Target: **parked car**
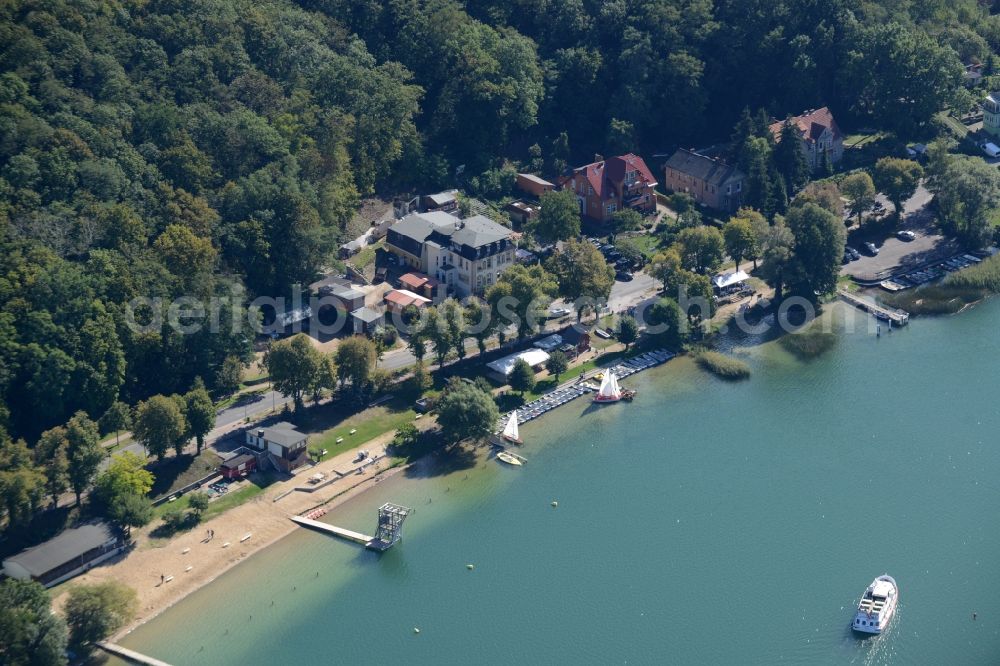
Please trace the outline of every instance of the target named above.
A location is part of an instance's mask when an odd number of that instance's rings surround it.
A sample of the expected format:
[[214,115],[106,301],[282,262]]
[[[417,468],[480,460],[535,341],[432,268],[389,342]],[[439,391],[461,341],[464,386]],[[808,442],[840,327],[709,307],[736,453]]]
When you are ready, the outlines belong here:
[[632,281],[634,279],[634,275],[628,271],[618,271],[615,276],[616,280],[624,282]]
[[566,308],[558,307],[549,310],[549,314],[554,317],[561,317],[566,316],[571,314],[571,310]]
[[916,237],[913,231],[906,230],[902,230],[897,233],[897,237],[901,240],[906,241],[913,241]]
[[849,246],[845,246],[845,253],[849,255],[851,261],[858,260],[860,257],[860,253],[854,248]]
[[871,242],[866,242],[863,246],[867,252],[872,256],[877,256],[879,253],[879,249]]
[[842,259],[842,264],[847,264],[851,262],[852,258],[850,254],[845,251],[845,252]]
[[980,146],[984,153],[991,158],[995,158],[1000,156],[1000,147],[995,144],[991,142],[985,142]]

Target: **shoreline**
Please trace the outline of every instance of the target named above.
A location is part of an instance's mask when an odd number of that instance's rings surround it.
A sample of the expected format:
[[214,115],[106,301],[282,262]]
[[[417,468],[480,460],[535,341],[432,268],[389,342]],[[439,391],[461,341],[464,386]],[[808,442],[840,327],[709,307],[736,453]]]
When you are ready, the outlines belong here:
[[[237,529],[234,533],[251,532],[256,536],[259,530],[266,532],[266,537],[249,545],[240,544],[237,537],[231,540],[236,544],[232,556],[216,555],[208,565],[209,571],[203,576],[176,575],[169,590],[150,599],[148,587],[144,595],[136,585],[142,609],[137,617],[109,638],[110,642],[117,642],[196,592],[207,586],[239,564],[286,538],[301,527],[288,518],[322,506],[331,509],[372,490],[377,483],[415,467],[437,464],[432,453],[409,463],[375,469],[353,485],[339,490],[327,497],[321,492],[307,494],[292,492],[275,501],[275,497],[287,492],[291,487],[302,485],[298,477],[279,483],[252,500],[199,525],[199,528],[222,530],[220,523],[237,518],[239,513],[248,513],[256,520],[246,527]],[[163,546],[149,547],[147,527],[143,532],[145,547],[134,551],[104,567],[98,567],[77,578],[77,582],[88,583],[116,577],[119,568],[135,570],[147,564],[144,560],[167,554],[168,549],[175,552],[183,548],[186,542],[200,538],[198,528],[173,537]],[[324,469],[343,465],[356,451],[350,450],[322,463]],[[385,446],[393,433],[387,433],[358,446]],[[56,607],[61,607],[65,591],[53,600]],[[266,530],[276,517],[280,519],[280,527]],[[276,506],[291,498],[300,500],[291,502],[283,509]],[[683,351],[676,356],[690,356]],[[156,589],[162,591],[162,582]],[[226,531],[234,534],[230,526]]]
[[[137,545],[131,550],[78,576],[60,589],[53,599],[53,609],[60,613],[70,588],[76,585],[97,583],[114,580],[124,583],[136,591],[140,608],[136,616],[108,639],[114,643],[253,556],[302,528],[289,519],[320,504],[333,508],[370,490],[378,483],[412,467],[424,459],[407,464],[384,466],[389,461],[383,458],[349,486],[332,485],[325,489],[311,493],[293,492],[275,501],[285,491],[305,485],[306,476],[300,475],[269,485],[260,495],[184,532],[173,535],[163,543],[151,541],[149,534],[154,525],[132,532]],[[355,451],[347,451],[312,469],[332,473],[334,468],[350,469]],[[391,441],[393,433],[386,433],[363,444],[382,449]],[[208,529],[216,533],[212,540],[207,537]],[[160,576],[169,576],[173,579],[163,583]],[[249,534],[253,535],[245,542],[241,539]]]
[[[238,556],[230,560],[208,577],[198,579],[182,589],[176,596],[165,603],[155,607],[147,614],[134,620],[106,640],[116,642],[123,638],[196,592],[209,585],[237,566],[303,528],[288,518],[288,527],[279,533],[272,535],[265,541],[259,542],[251,552],[242,553]],[[370,490],[378,482],[392,477],[417,463],[386,468],[339,492],[320,504],[332,508]],[[271,501],[271,498],[259,498]],[[249,502],[246,506],[256,503]],[[289,513],[288,516],[299,514]]]

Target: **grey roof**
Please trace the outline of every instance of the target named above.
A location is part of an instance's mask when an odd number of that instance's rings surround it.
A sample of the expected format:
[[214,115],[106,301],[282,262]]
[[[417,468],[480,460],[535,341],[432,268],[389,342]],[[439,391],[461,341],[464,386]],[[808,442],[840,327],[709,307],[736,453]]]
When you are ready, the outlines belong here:
[[376,311],[367,307],[362,307],[350,313],[352,317],[360,320],[365,323],[372,323],[379,320],[383,317],[382,313]]
[[270,427],[264,429],[263,437],[266,441],[271,442],[287,447],[292,446],[306,439],[306,435],[297,431],[292,424],[285,422],[279,422]]
[[452,215],[439,211],[425,213],[417,213],[406,216],[392,227],[393,231],[421,243],[425,242],[434,232],[449,237],[456,244],[476,248],[509,238],[511,230],[483,215],[477,215],[461,220]]
[[115,535],[108,523],[96,522],[65,530],[53,539],[26,550],[12,557],[7,558],[6,562],[13,562],[22,567],[34,577],[39,577],[88,552],[115,540]]
[[360,298],[364,299],[365,295],[363,291],[351,288],[340,288],[338,289],[334,289],[332,293],[335,296],[345,300],[354,300]]
[[461,226],[452,235],[453,242],[470,247],[476,248],[506,239],[511,235],[511,230],[483,215],[475,215],[462,221]]
[[426,197],[438,206],[456,201],[456,198],[454,194],[450,192],[443,192],[430,195]]
[[222,467],[229,468],[236,468],[245,463],[256,458],[250,454],[241,454],[222,461]]
[[666,168],[671,168],[696,178],[715,185],[720,185],[732,179],[740,179],[744,177],[741,171],[736,167],[686,149],[678,149],[666,163]]
[[449,235],[453,230],[458,218],[439,210],[425,213],[413,213],[408,215],[391,227],[393,231],[401,235],[406,236],[422,243],[435,231]]
[[554,187],[554,184],[540,177],[533,174],[525,173],[519,173],[518,176],[526,180],[542,185]]

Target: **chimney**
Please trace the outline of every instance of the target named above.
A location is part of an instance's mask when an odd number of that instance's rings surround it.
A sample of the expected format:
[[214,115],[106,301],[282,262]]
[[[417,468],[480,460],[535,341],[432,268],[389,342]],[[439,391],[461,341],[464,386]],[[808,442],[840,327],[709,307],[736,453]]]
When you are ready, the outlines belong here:
[[257,431],[257,435],[259,438],[263,438],[264,434],[264,429],[258,429]]

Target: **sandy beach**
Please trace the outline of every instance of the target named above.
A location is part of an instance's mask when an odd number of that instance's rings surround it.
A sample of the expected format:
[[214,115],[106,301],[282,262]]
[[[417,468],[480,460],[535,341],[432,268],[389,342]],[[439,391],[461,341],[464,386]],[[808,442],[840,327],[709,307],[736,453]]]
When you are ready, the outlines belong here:
[[[333,469],[345,472],[355,468],[356,449],[339,455],[287,480],[274,483],[257,497],[164,542],[150,538],[149,533],[160,521],[133,532],[135,546],[128,554],[109,561],[74,579],[52,600],[56,609],[61,608],[69,588],[77,584],[90,584],[114,580],[130,585],[138,594],[139,610],[135,618],[111,640],[126,634],[224,573],[231,568],[300,528],[288,518],[322,504],[331,508],[373,487],[381,480],[404,470],[404,466],[389,468],[387,458],[367,467],[362,474],[350,473],[331,484],[313,492],[292,492],[276,501],[276,497],[297,487],[308,487],[307,478],[318,471],[334,477]],[[388,433],[363,444],[374,457],[382,456],[394,433]],[[207,538],[208,530],[214,530],[214,538]],[[161,582],[161,577],[174,577],[168,582]],[[250,539],[241,541],[249,533]]]

